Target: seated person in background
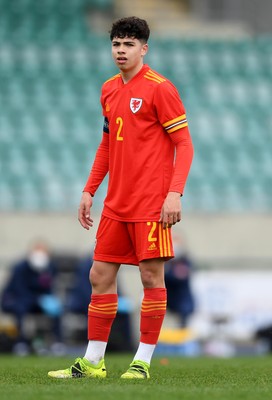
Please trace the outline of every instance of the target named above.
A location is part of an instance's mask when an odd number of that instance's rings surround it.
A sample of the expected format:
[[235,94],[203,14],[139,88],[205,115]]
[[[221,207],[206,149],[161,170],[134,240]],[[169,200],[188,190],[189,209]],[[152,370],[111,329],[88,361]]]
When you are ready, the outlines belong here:
[[174,243],[176,257],[165,263],[165,282],[167,290],[167,308],[172,311],[178,314],[180,321],[181,327],[186,327],[188,323],[188,319],[194,311],[195,307],[194,298],[191,287],[191,282],[192,262],[188,254],[180,240],[176,239]]
[[62,308],[61,303],[54,293],[54,284],[57,271],[55,266],[51,260],[48,247],[44,242],[40,241],[34,243],[26,257],[11,267],[11,273],[7,283],[3,290],[1,302],[2,311],[15,315],[18,334],[17,342],[13,350],[18,354],[23,355],[29,353],[28,338],[25,331],[24,321],[26,316],[31,313],[41,313],[48,316],[52,323],[52,330],[54,343],[52,345],[52,351],[56,353],[61,352],[64,347],[62,344],[61,320]]

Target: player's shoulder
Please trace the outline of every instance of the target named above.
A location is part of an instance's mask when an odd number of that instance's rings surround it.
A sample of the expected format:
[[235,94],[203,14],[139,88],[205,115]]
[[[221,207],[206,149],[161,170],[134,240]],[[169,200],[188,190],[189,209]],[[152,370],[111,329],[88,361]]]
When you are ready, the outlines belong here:
[[147,68],[146,68],[145,72],[143,76],[143,77],[149,81],[153,82],[156,84],[160,84],[166,81],[168,79],[161,74],[155,70],[149,67]]
[[118,84],[118,83],[121,78],[121,74],[119,73],[115,75],[106,80],[103,84],[102,87],[103,88],[111,87],[117,84]]
[[158,86],[162,88],[169,87],[174,87],[173,83],[166,77],[155,70],[150,68],[148,68],[145,73],[144,76],[144,77],[146,80],[148,82],[153,86],[156,88]]

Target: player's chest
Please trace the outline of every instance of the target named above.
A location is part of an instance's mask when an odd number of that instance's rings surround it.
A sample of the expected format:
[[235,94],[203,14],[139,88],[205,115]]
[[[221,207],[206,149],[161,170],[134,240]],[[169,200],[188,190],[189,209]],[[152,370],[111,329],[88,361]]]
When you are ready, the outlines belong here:
[[144,118],[152,118],[154,111],[153,98],[153,94],[143,90],[140,88],[136,89],[124,90],[120,89],[116,90],[109,94],[105,98],[105,109],[107,116],[110,121],[119,117],[126,118],[137,121],[136,120]]

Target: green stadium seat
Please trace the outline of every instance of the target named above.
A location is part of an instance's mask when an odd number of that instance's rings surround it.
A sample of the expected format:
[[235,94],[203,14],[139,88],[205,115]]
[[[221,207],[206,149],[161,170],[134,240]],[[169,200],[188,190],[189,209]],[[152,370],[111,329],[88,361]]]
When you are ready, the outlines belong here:
[[[48,0],[44,1],[24,0],[16,1],[0,0],[0,108],[0,210],[52,210],[75,209],[97,147],[101,139],[103,119],[99,102],[102,83],[117,72],[111,60],[109,38],[89,32],[86,22],[87,13],[96,10],[109,10],[112,6],[112,0]],[[195,156],[184,199],[185,208],[194,211],[246,211],[259,209],[265,211],[272,209],[272,160],[272,121],[271,114],[272,92],[272,37],[235,40],[165,39],[153,38],[150,42],[151,50],[146,60],[154,69],[171,79],[179,90],[185,105],[195,149]],[[100,204],[105,192],[105,183],[97,194]]]

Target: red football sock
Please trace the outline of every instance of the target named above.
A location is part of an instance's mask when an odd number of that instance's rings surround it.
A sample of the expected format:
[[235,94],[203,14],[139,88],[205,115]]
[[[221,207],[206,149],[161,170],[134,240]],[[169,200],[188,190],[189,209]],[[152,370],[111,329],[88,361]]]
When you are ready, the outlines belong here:
[[155,344],[157,343],[160,332],[166,311],[167,298],[166,297],[167,293],[165,288],[154,288],[150,289],[144,289],[144,298],[142,303],[141,312],[141,318],[140,329],[141,333],[140,342],[148,344]]
[[88,340],[92,340],[108,342],[108,340],[111,329],[112,324],[115,318],[117,312],[118,302],[118,294],[101,294],[95,295],[91,294],[91,302],[88,309]]

